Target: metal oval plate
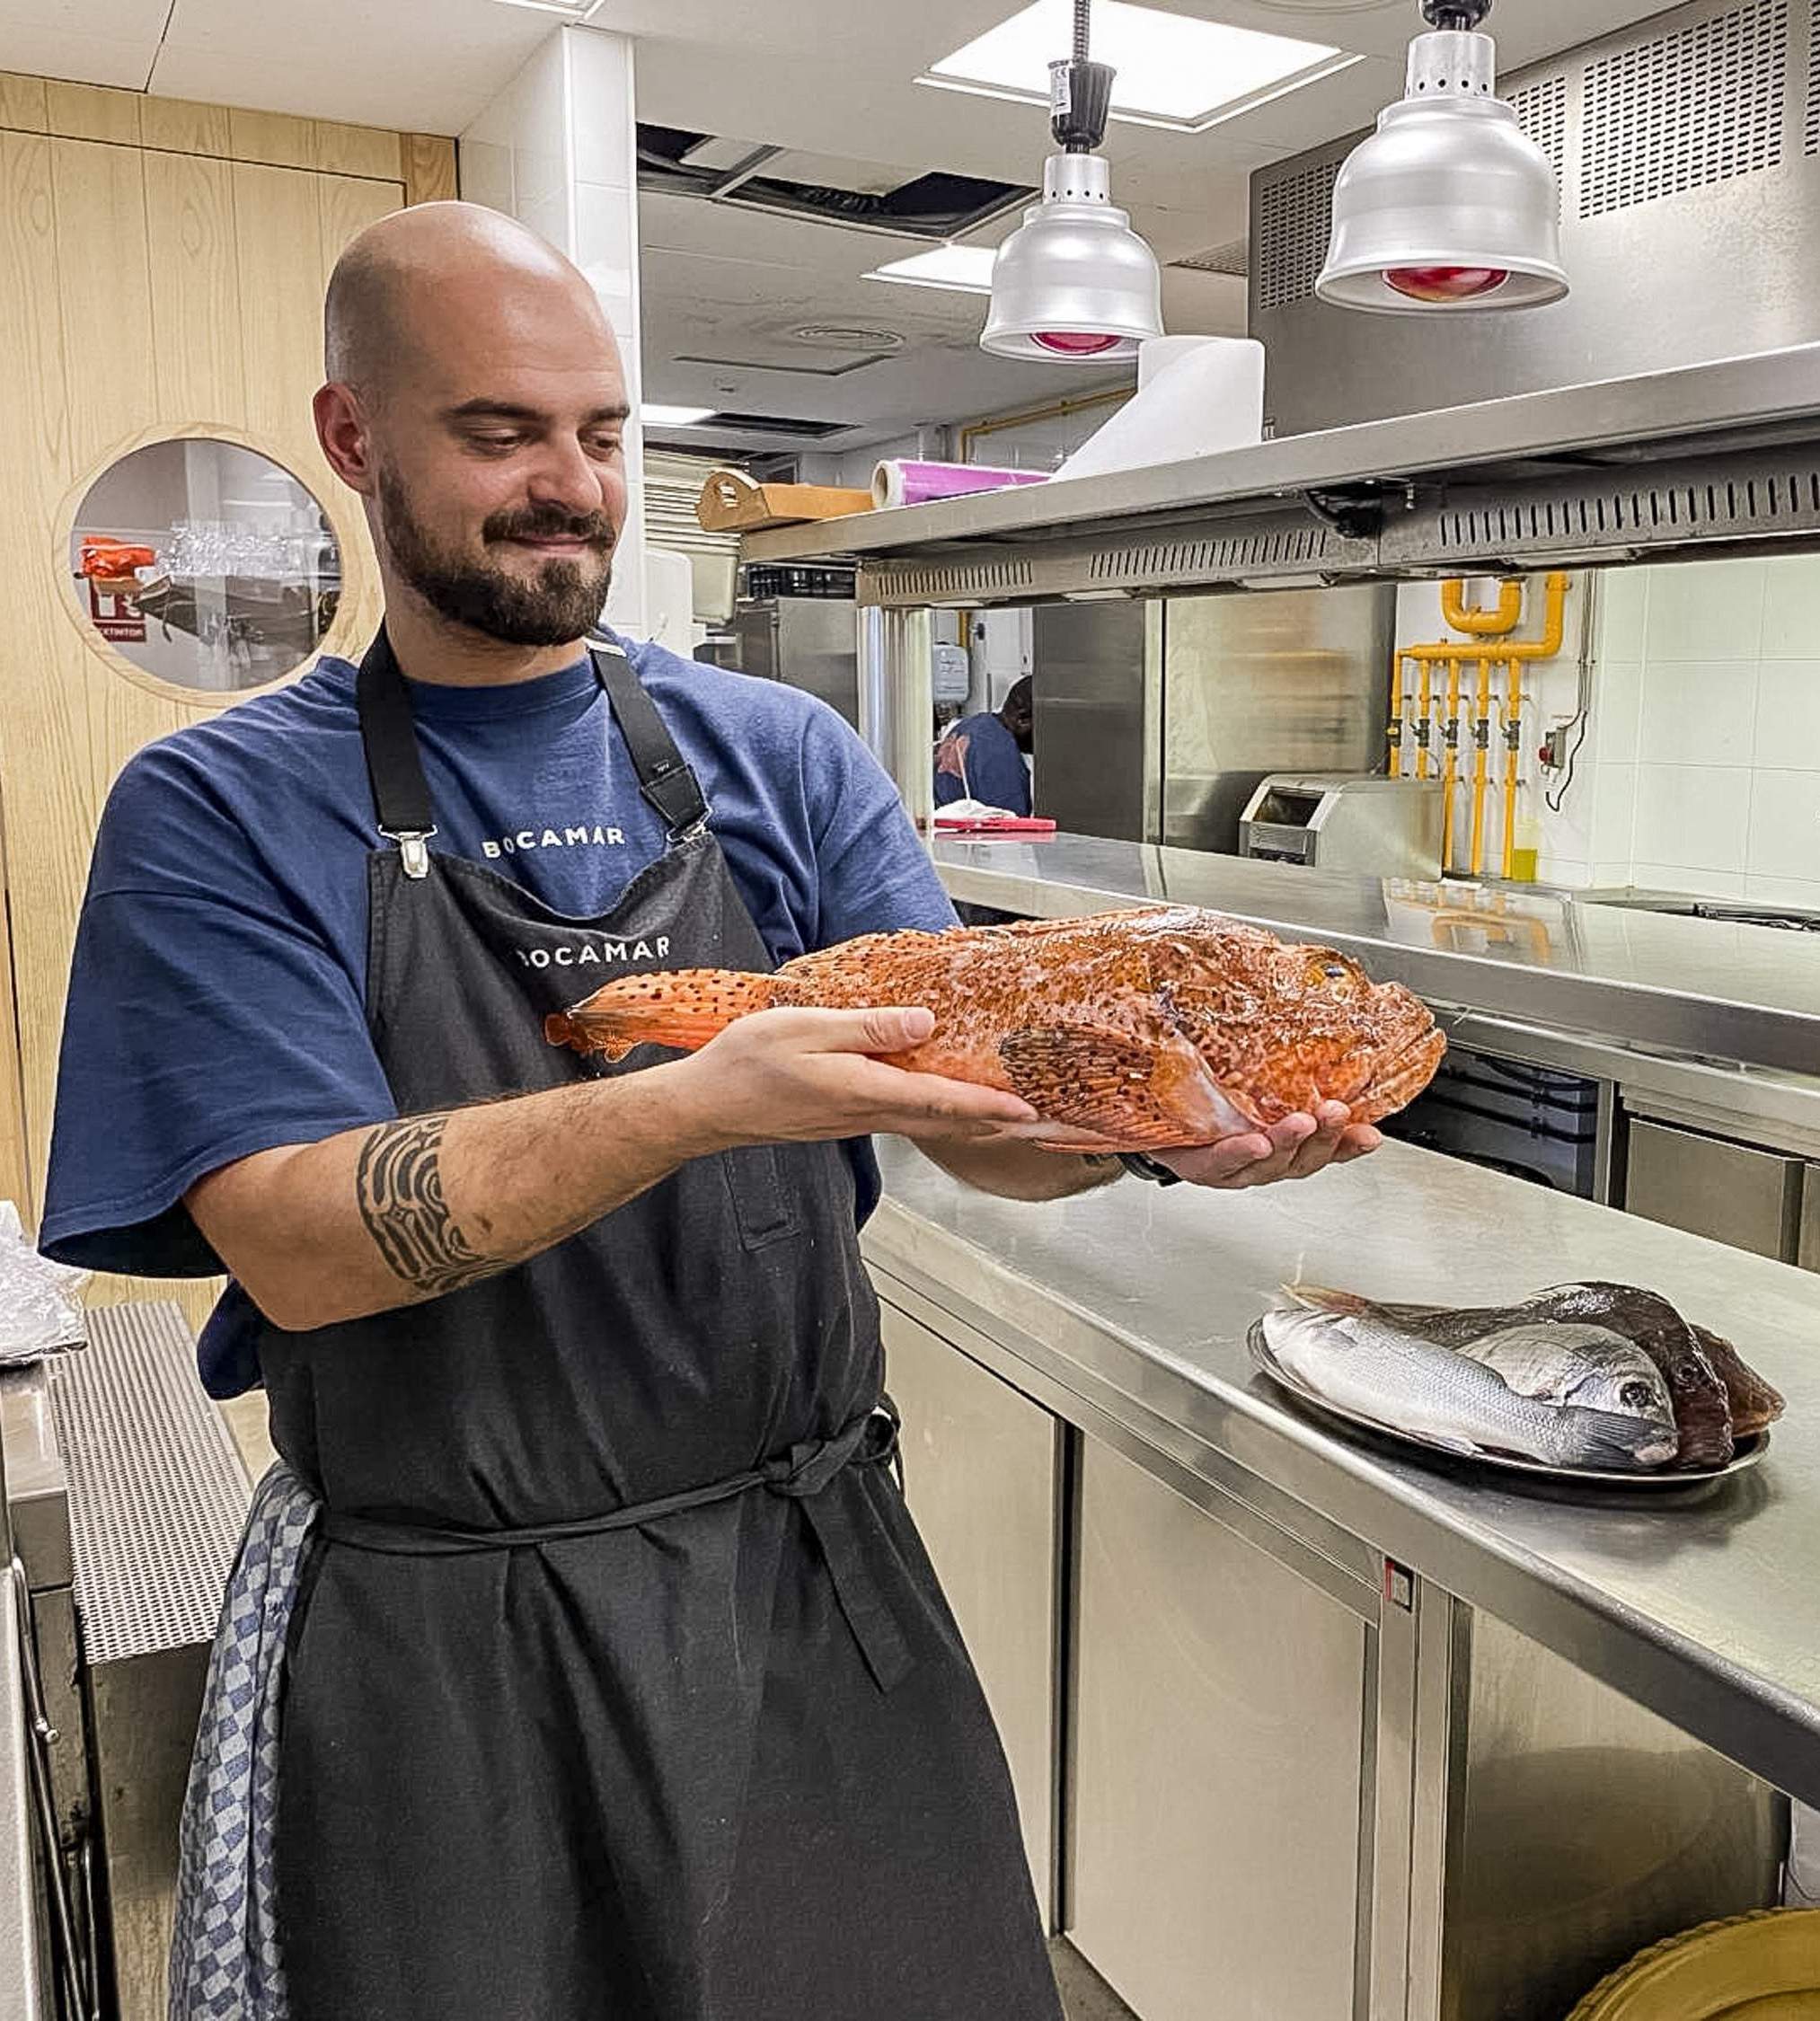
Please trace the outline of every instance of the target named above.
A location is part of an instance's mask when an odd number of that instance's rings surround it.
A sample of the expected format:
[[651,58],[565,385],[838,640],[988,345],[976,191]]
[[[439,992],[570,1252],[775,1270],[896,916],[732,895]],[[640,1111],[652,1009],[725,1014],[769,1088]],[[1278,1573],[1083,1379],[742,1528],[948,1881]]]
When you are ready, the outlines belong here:
[[1487,1469],[1501,1474],[1521,1476],[1550,1485],[1657,1494],[1706,1490],[1757,1466],[1769,1450],[1770,1434],[1766,1432],[1738,1439],[1732,1460],[1721,1469],[1623,1471],[1559,1467],[1531,1459],[1480,1449],[1462,1450],[1385,1423],[1325,1399],[1278,1363],[1267,1346],[1260,1319],[1254,1322],[1247,1338],[1255,1364],[1276,1386],[1329,1422],[1365,1433],[1409,1452],[1427,1455],[1463,1469]]

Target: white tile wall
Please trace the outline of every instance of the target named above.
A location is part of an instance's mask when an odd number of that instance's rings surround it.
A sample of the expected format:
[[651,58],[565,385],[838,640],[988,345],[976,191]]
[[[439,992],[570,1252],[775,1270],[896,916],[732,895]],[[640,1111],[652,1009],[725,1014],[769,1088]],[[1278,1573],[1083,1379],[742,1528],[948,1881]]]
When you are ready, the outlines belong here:
[[1637,860],[1657,865],[1743,875],[1751,823],[1753,772],[1747,766],[1645,763],[1637,766],[1637,803],[1632,847]]
[[[1544,814],[1541,874],[1566,882],[1579,863],[1597,885],[1629,882],[1771,903],[1820,905],[1820,556],[1669,565],[1609,570],[1601,578],[1590,731],[1559,815]],[[1562,719],[1573,704],[1568,668],[1545,670],[1536,684],[1541,728]]]
[[1752,560],[1671,564],[1656,569],[1648,584],[1644,657],[1652,665],[1666,661],[1755,660],[1761,656],[1769,563]]
[[1820,772],[1767,769],[1756,772],[1745,869],[1751,875],[1820,880]]

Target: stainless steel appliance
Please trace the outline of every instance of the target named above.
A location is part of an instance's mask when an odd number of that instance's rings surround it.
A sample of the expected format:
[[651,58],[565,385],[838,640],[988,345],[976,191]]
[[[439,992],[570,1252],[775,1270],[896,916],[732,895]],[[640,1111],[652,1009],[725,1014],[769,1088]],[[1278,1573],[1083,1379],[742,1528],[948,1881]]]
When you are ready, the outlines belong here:
[[1372,585],[1341,588],[1044,606],[1034,613],[1036,809],[1070,833],[1237,853],[1241,815],[1265,775],[1294,768],[1329,772],[1368,771],[1382,753],[1394,622],[1394,592]]
[[738,665],[744,673],[800,687],[830,703],[857,729],[859,722],[856,613],[853,599],[818,596],[771,597],[738,605],[730,622],[739,640]]
[[1809,0],[1696,0],[1500,80],[1524,128],[1551,158],[1561,188],[1563,253],[1573,291],[1561,304],[1514,315],[1370,317],[1317,300],[1313,287],[1327,250],[1334,181],[1356,134],[1259,170],[1251,181],[1250,332],[1268,346],[1267,410],[1279,436],[1774,349],[1820,335],[1820,267],[1805,253],[1820,225],[1820,20]]
[[1435,879],[1441,875],[1443,795],[1441,781],[1385,778],[1369,774],[1276,773],[1260,781],[1240,820],[1240,855],[1383,877]]

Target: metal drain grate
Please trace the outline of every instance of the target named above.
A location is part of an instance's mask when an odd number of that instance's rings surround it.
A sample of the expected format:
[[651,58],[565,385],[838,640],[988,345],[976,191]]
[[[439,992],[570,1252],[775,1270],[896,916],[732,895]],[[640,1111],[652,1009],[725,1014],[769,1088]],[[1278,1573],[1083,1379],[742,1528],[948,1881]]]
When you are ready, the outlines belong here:
[[86,1660],[97,1665],[208,1642],[213,1638],[225,1583],[240,1539],[249,1496],[247,1475],[220,1415],[201,1390],[196,1372],[194,1340],[177,1305],[156,1302],[92,1310],[89,1348],[55,1365],[52,1407],[69,1477],[76,1600]]
[[1257,243],[1251,251],[1259,309],[1279,309],[1312,297],[1326,260],[1331,232],[1333,190],[1344,157],[1338,154],[1330,160],[1306,166],[1263,186],[1259,193]]
[[1579,215],[1588,219],[1772,167],[1780,162],[1786,101],[1789,31],[1789,0],[1749,0],[1707,19],[1595,61],[1586,68],[1585,134]]

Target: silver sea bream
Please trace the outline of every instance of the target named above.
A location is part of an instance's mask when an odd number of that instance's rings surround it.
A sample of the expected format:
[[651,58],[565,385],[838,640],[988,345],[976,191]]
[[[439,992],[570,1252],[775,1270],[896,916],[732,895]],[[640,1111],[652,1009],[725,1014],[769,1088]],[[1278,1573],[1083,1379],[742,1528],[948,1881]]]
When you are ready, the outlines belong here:
[[1512,1455],[1565,1470],[1642,1472],[1669,1465],[1679,1451],[1679,1435],[1669,1384],[1648,1354],[1621,1334],[1591,1322],[1529,1321],[1520,1311],[1486,1316],[1493,1321],[1469,1339],[1450,1346],[1425,1337],[1381,1309],[1358,1300],[1354,1310],[1337,1311],[1312,1304],[1266,1313],[1252,1332],[1252,1351],[1260,1366],[1336,1408],[1375,1425],[1465,1455]]

